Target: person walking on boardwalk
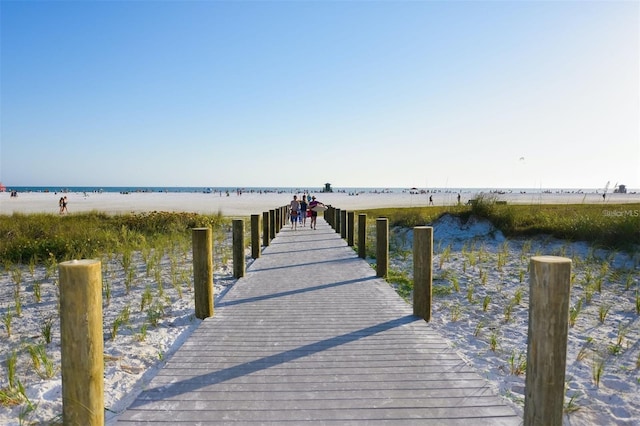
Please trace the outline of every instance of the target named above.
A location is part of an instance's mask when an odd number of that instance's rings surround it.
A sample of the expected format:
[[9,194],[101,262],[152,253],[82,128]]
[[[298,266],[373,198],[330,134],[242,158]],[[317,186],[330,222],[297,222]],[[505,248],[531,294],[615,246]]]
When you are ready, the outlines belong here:
[[300,217],[303,228],[304,227],[306,226],[307,208],[308,207],[306,199],[304,195],[303,196],[300,201]]
[[317,201],[315,196],[312,196],[311,201],[308,207],[311,213],[310,226],[314,231],[316,228],[317,217],[318,213],[315,209],[319,205],[323,206],[323,204]]
[[297,199],[297,195],[294,195],[289,207],[290,218],[291,222],[291,229],[297,229],[297,226],[298,216],[300,208],[300,204]]

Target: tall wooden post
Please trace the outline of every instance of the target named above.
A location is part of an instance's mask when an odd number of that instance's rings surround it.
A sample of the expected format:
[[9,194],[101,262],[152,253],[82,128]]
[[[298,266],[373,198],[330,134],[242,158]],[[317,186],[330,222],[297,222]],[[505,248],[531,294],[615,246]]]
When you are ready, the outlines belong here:
[[244,221],[241,219],[234,219],[232,222],[232,240],[233,262],[233,274],[234,278],[242,278],[245,274],[244,235]]
[[260,216],[254,213],[251,217],[251,242],[252,258],[256,259],[260,257]]
[[340,208],[336,208],[335,211],[335,225],[334,229],[336,233],[340,233],[341,231],[341,210]]
[[341,238],[346,239],[347,235],[347,211],[345,210],[341,210],[341,217],[340,221],[341,225],[340,228],[340,232]]
[[276,208],[275,210],[274,208],[275,214],[275,234],[279,233],[282,226],[282,209],[278,208]]
[[194,228],[192,231],[192,255],[194,282],[195,314],[196,318],[203,319],[213,316],[214,311],[213,266],[213,259],[212,232],[210,228]]
[[379,277],[386,277],[388,272],[389,258],[389,249],[388,222],[388,218],[377,218],[376,223],[376,275]]
[[353,211],[349,211],[347,215],[347,242],[348,246],[353,247],[354,245],[354,238],[355,218],[355,214]]
[[265,247],[269,246],[270,241],[269,234],[269,213],[270,212],[267,211],[263,212],[263,231],[262,236],[263,234],[263,242],[262,242]]
[[367,232],[366,228],[367,214],[359,214],[358,217],[358,256],[363,259],[366,258],[366,232]]
[[59,264],[60,290],[61,363],[62,383],[63,425],[104,425],[104,374],[101,261],[88,259],[63,262]]
[[562,422],[564,400],[568,321],[570,294],[571,260],[567,258],[552,256],[537,256],[530,259],[530,289],[528,335],[527,362],[525,388],[524,426],[542,425],[561,426]]
[[269,211],[270,235],[269,233],[271,241],[275,238],[276,232],[276,226],[275,209],[274,211],[273,209]]
[[430,321],[432,309],[432,276],[433,254],[433,228],[428,226],[413,227],[413,254],[414,270],[413,313],[428,322]]

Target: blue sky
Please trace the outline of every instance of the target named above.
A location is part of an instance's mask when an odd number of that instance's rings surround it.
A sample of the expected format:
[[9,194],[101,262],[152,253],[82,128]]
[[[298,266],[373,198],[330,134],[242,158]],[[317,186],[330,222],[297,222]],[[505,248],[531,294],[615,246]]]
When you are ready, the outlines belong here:
[[0,181],[7,185],[88,186],[261,186],[318,187],[329,181],[336,187],[388,187],[603,188],[608,181],[640,189],[640,2],[532,1],[327,1],[233,1],[0,1],[1,34],[0,69]]

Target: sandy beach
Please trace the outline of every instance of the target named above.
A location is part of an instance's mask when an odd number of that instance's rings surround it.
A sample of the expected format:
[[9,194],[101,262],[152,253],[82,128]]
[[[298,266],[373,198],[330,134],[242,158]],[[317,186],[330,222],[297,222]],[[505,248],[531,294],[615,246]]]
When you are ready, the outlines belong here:
[[[443,217],[434,225],[434,287],[447,290],[434,298],[432,326],[450,340],[452,347],[493,384],[499,393],[521,410],[524,398],[524,375],[522,371],[522,357],[526,350],[528,299],[528,262],[531,256],[546,254],[570,257],[574,264],[571,307],[581,310],[569,332],[567,364],[567,388],[565,425],[637,425],[640,417],[640,317],[635,308],[640,287],[640,259],[637,254],[597,250],[584,243],[570,243],[545,237],[523,240],[506,238],[489,223],[481,221],[462,223],[452,217]],[[142,253],[134,254],[133,276],[125,271],[118,256],[107,256],[102,260],[105,281],[110,285],[110,300],[103,306],[105,345],[105,413],[108,425],[116,424],[118,413],[122,412],[161,366],[201,322],[193,317],[193,293],[188,283],[192,256],[188,251],[178,256],[179,263],[165,255],[159,265],[165,286],[164,316],[154,325],[142,330],[141,325],[148,323],[148,313],[139,308],[146,287],[157,287],[157,275],[149,274]],[[0,324],[0,391],[8,387],[7,360],[14,351],[18,354],[16,373],[32,405],[0,406],[0,424],[17,425],[29,422],[45,424],[55,421],[61,413],[60,338],[56,309],[57,297],[57,278],[40,265],[31,272],[27,265],[22,265],[20,292],[24,298],[21,316],[13,315],[11,336],[7,336],[6,324]],[[293,194],[281,193],[229,195],[190,193],[67,193],[69,213],[95,210],[113,213],[152,211],[183,211],[242,216],[259,213],[288,203]],[[321,201],[345,209],[361,209],[381,207],[428,206],[431,194],[436,205],[457,203],[457,193],[414,194],[408,193],[350,195],[345,193],[315,194]],[[40,212],[58,214],[59,193],[20,193],[16,198],[0,192],[0,214]],[[497,199],[511,203],[603,203],[601,194],[496,194]],[[411,275],[412,230],[394,230],[394,256],[391,260],[391,268]],[[14,306],[15,273],[5,267],[0,277],[0,317],[5,319]],[[216,303],[235,284],[230,263],[220,258],[214,259]],[[44,345],[46,355],[36,371],[26,347],[41,344],[42,326],[48,322],[52,325],[52,340]],[[640,202],[638,194],[608,194],[605,203]],[[129,323],[113,334],[113,324],[125,311],[130,312]],[[461,193],[461,203],[474,198],[476,193]],[[600,278],[602,291],[592,291],[592,284]],[[40,301],[33,299],[36,283],[40,289]],[[50,375],[45,371],[44,360],[51,361]],[[594,372],[602,364],[602,374],[597,381]],[[133,282],[132,289],[126,289],[128,280]],[[295,232],[312,232],[304,227]]]
[[[294,193],[244,193],[240,196],[233,192],[228,196],[218,193],[140,192],[124,194],[108,192],[96,193],[53,193],[35,192],[19,193],[17,197],[11,197],[8,192],[0,193],[0,214],[27,213],[59,213],[58,202],[61,196],[67,196],[69,213],[93,211],[94,210],[113,214],[152,211],[180,211],[200,213],[221,213],[226,216],[245,216],[261,213],[289,203]],[[364,192],[353,194],[339,192],[327,193],[312,193],[323,203],[349,210],[391,207],[408,207],[429,206],[429,197],[433,197],[433,205],[452,205],[457,203],[458,192],[413,193],[407,192],[379,193]],[[555,193],[485,193],[497,200],[518,204],[579,204],[584,203],[603,204],[640,203],[640,193],[621,194],[615,193],[608,193],[603,201],[602,194],[593,192],[587,193],[571,192]],[[461,192],[459,201],[464,204],[478,196],[477,192]]]

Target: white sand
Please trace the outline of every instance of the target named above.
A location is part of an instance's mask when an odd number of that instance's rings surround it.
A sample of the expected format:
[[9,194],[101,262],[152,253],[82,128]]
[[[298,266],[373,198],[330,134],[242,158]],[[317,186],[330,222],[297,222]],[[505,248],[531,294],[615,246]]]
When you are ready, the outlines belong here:
[[[640,424],[640,375],[637,363],[640,356],[640,316],[634,312],[635,293],[640,285],[640,257],[592,250],[584,243],[569,244],[546,238],[534,239],[530,246],[523,240],[508,241],[486,223],[460,224],[451,219],[444,219],[435,225],[435,286],[451,286],[452,274],[457,277],[461,291],[435,298],[432,325],[451,341],[456,350],[504,395],[522,409],[524,374],[511,374],[510,355],[526,352],[528,285],[526,264],[531,256],[538,254],[561,254],[573,258],[576,278],[572,292],[572,306],[585,294],[585,281],[589,275],[595,279],[605,267],[609,270],[601,293],[595,294],[591,303],[586,305],[569,333],[567,375],[568,397],[576,395],[574,403],[579,409],[564,418],[567,425]],[[170,303],[158,327],[150,327],[142,341],[141,325],[146,319],[146,312],[140,312],[139,306],[146,284],[156,288],[154,273],[147,276],[141,253],[134,256],[135,271],[134,284],[130,294],[125,293],[126,275],[118,258],[103,259],[103,274],[111,289],[111,300],[104,307],[105,347],[105,401],[108,423],[112,424],[154,373],[200,322],[193,317],[193,296],[186,283],[182,283],[183,299],[172,286],[171,259],[165,255],[162,261],[162,276]],[[22,269],[22,315],[12,319],[13,336],[7,337],[5,324],[0,322],[0,390],[8,386],[6,360],[12,350],[19,350],[17,377],[24,385],[35,410],[24,412],[26,404],[12,408],[0,407],[0,425],[19,425],[21,418],[34,422],[47,423],[61,414],[59,326],[56,314],[56,277],[46,277],[45,267],[37,267],[32,274],[25,265]],[[223,197],[214,194],[140,193],[125,195],[108,193],[88,195],[69,193],[69,212],[97,210],[115,213],[158,210],[170,211],[221,212],[227,216],[256,214],[288,203],[291,194],[248,194]],[[345,209],[358,209],[374,207],[427,205],[429,195],[393,194],[363,194],[355,196],[335,194],[317,194],[320,201]],[[9,194],[0,194],[0,213],[25,212],[48,212],[57,214],[59,194],[30,193],[9,199]],[[41,342],[42,326],[50,317],[53,322],[53,341],[46,346],[47,356],[55,363],[52,378],[43,379],[34,373],[25,345]],[[517,195],[500,195],[508,202],[602,202],[600,195],[569,194]],[[5,269],[0,276],[0,317],[14,306],[14,274]],[[229,266],[217,259],[215,281],[217,299],[234,283]],[[121,327],[114,339],[109,335],[115,319],[127,306],[131,309],[129,325]],[[521,303],[515,306],[510,321],[505,321],[505,307],[519,288],[524,292]],[[411,273],[410,255],[392,259],[392,268]],[[598,387],[593,381],[593,367],[600,358],[605,359],[604,373]],[[434,194],[434,204],[455,203],[456,194]],[[608,201],[638,201],[638,195],[615,194]],[[179,271],[189,271],[191,259],[188,252],[177,265]],[[509,260],[500,269],[497,265],[498,253],[506,248]],[[409,232],[398,238],[398,245],[406,244],[408,253],[412,238]],[[610,308],[604,324],[598,320],[600,306]],[[34,300],[34,283],[41,283],[41,302]],[[486,312],[482,310],[482,300],[487,295],[492,300]],[[499,342],[495,352],[488,347],[493,334]],[[475,266],[471,266],[470,251],[480,256]],[[612,352],[622,329],[621,345]],[[444,253],[449,245],[452,253],[444,260]],[[469,287],[473,288],[470,302],[467,298]],[[463,194],[463,202],[475,194]],[[486,275],[486,282],[482,283],[482,270]]]
[[[152,211],[183,211],[201,213],[221,213],[226,216],[247,216],[251,214],[257,214],[288,204],[293,194],[285,193],[245,193],[239,196],[234,193],[230,195],[195,193],[134,193],[124,194],[103,192],[105,193],[67,193],[68,201],[68,209],[70,213],[96,210],[109,213],[122,213]],[[413,194],[408,191],[403,193],[361,193],[357,195],[350,195],[346,193],[321,193],[315,194],[320,202],[344,209],[361,209],[389,207],[429,206],[429,196],[432,195],[434,205],[452,205],[457,203],[457,192],[439,192],[431,194]],[[600,193],[507,193],[505,194],[490,194],[499,200],[521,204],[556,203],[560,204],[603,203],[611,204],[640,202],[640,194],[608,194],[604,202]],[[58,202],[62,194],[33,192],[29,193],[19,193],[18,197],[12,197],[6,192],[0,194],[0,214],[25,213],[59,213]],[[465,192],[460,195],[462,204],[478,195],[472,192]]]

